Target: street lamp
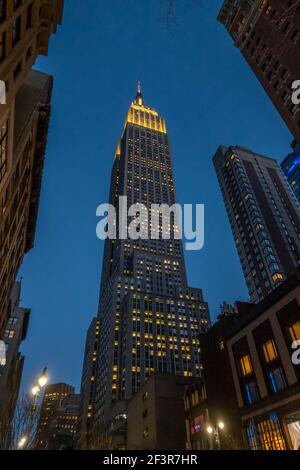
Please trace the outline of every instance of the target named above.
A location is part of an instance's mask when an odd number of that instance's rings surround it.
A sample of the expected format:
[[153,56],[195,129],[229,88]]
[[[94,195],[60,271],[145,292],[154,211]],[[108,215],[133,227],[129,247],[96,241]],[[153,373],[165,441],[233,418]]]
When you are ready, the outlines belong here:
[[221,446],[220,441],[220,436],[219,432],[220,430],[223,431],[225,427],[225,425],[223,421],[219,421],[216,426],[208,425],[206,429],[207,432],[210,436],[213,435],[216,446],[216,447],[219,451]]
[[44,386],[45,387],[48,382],[47,366],[45,367],[40,375],[39,375],[31,389],[32,399],[30,418],[29,421],[26,434],[20,440],[18,444],[18,449],[26,449],[29,444],[31,434],[32,434],[34,423],[34,418],[37,407],[39,396],[40,398],[41,390]]
[[33,396],[35,397],[36,396],[40,393],[40,388],[36,385],[33,386],[31,391]]
[[23,449],[27,441],[27,440],[26,436],[23,436],[20,440],[18,444],[18,448],[21,449]]
[[45,367],[42,373],[38,379],[38,383],[41,388],[43,388],[48,382],[47,368]]

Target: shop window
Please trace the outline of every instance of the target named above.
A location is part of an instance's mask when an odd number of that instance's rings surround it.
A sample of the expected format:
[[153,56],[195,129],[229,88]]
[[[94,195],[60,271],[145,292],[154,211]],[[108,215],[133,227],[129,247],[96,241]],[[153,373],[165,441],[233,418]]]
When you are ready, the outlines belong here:
[[257,425],[262,450],[285,450],[286,446],[279,421],[275,414],[270,416],[270,418],[259,423]]

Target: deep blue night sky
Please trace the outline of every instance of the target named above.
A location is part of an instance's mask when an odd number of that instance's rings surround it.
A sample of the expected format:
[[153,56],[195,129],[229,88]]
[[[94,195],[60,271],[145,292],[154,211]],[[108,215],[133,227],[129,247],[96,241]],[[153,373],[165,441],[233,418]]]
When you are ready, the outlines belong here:
[[265,93],[222,25],[215,20],[223,0],[202,0],[203,7],[195,5],[186,10],[183,0],[176,1],[175,22],[167,25],[164,18],[163,0],[66,0],[63,24],[52,38],[48,57],[38,59],[37,69],[55,76],[53,105],[35,247],[26,257],[21,272],[23,279],[22,305],[32,308],[28,338],[22,347],[26,357],[23,385],[25,390],[43,367],[48,366],[52,382],[65,381],[79,388],[86,328],[97,310],[103,243],[96,238],[96,207],[108,199],[110,173],[115,149],[127,110],[136,93],[136,82],[140,78],[146,103],[154,107],[166,118],[172,146],[178,200],[182,203],[205,203],[205,247],[202,251],[185,253],[190,285],[203,288],[213,319],[218,312],[218,306],[224,300],[248,299],[245,284],[212,163],[212,157],[219,144],[239,144],[281,160],[288,152],[292,138]]

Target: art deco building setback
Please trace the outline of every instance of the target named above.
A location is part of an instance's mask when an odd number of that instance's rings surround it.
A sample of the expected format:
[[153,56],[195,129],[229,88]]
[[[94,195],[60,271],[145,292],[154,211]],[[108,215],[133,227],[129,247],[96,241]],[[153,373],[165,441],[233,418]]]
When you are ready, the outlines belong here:
[[256,302],[266,296],[294,271],[300,265],[300,214],[299,207],[294,194],[287,182],[278,164],[274,159],[260,155],[244,147],[236,146],[225,147],[220,146],[213,159],[217,175],[235,242],[240,259],[251,301]]
[[75,393],[74,387],[64,383],[50,384],[46,387],[41,409],[37,433],[37,443],[36,448],[40,450],[54,450],[69,449],[73,448],[76,437],[76,433],[78,421],[79,407],[79,395]]
[[[106,240],[105,244],[99,306],[100,335],[97,362],[94,422],[94,437],[99,440],[96,446],[108,446],[100,436],[103,429],[107,429],[112,405],[117,402],[130,400],[147,378],[155,372],[187,376],[201,376],[201,356],[198,337],[200,331],[207,328],[210,323],[209,311],[201,290],[188,288],[181,240],[175,239],[174,234],[177,229],[173,220],[171,224],[171,239],[123,240]],[[176,199],[169,138],[164,119],[152,108],[146,106],[139,87],[135,101],[131,104],[117,149],[112,171],[110,194],[110,202],[118,209],[119,196],[128,196],[128,206],[138,202],[143,203],[149,210],[152,203],[174,205]]]
[[267,93],[297,142],[300,143],[300,106],[292,103],[292,86],[293,82],[300,79],[300,8],[298,0],[225,0],[217,20],[222,22],[233,39],[236,47],[240,49],[243,55]]
[[29,72],[39,54],[47,54],[50,35],[54,32],[61,19],[63,8],[63,0],[7,0],[0,3],[0,79],[6,83],[6,105],[0,105],[0,287],[0,334],[3,330],[9,317],[9,296],[25,252],[32,247],[41,177],[49,116],[52,79],[36,72]]
[[5,365],[0,366],[0,449],[7,449],[9,445],[10,441],[11,423],[13,418],[16,405],[18,398],[24,363],[24,357],[19,351],[20,345],[26,338],[30,314],[30,309],[19,307],[21,289],[21,285],[18,281],[14,286],[11,296],[11,315],[4,331],[2,338],[6,346],[6,361]]
[[80,449],[85,449],[90,447],[90,437],[93,417],[94,409],[94,401],[96,366],[98,347],[98,343],[100,331],[100,323],[97,318],[93,318],[86,335],[86,340],[83,365],[82,374],[80,394],[80,401],[77,433],[76,440],[76,447]]

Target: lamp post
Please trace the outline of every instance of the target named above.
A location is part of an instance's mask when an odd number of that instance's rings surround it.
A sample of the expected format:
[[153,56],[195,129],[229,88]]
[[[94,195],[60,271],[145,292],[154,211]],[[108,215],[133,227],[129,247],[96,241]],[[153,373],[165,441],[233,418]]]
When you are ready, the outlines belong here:
[[220,439],[220,431],[223,431],[225,427],[225,425],[223,421],[219,421],[216,426],[208,425],[206,429],[207,433],[211,436],[213,437],[213,447],[212,447],[214,450],[214,443],[216,447],[216,450],[220,450],[221,446]]
[[47,366],[45,367],[42,372],[38,377],[31,389],[32,401],[29,420],[26,433],[20,439],[18,443],[18,449],[22,450],[27,448],[30,443],[30,438],[33,428],[35,412],[36,412],[39,398],[41,393],[42,388],[45,387],[48,382]]

